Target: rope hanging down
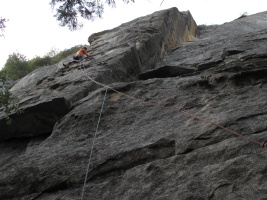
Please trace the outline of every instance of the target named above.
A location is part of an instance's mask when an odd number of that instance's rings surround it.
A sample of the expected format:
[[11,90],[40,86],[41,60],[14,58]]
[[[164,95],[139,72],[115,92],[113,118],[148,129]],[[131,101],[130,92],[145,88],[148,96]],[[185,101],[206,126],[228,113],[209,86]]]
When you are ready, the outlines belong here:
[[87,168],[86,174],[83,187],[81,195],[81,200],[83,200],[84,196],[84,194],[86,183],[88,177],[91,161],[94,147],[95,143],[96,137],[98,130],[101,118],[104,105],[107,93],[107,87],[105,93],[101,108],[98,121],[96,129],[93,140],[93,143],[92,143],[90,155]]
[[86,73],[84,68],[82,68],[83,71],[86,77],[93,82],[100,86],[104,87],[104,88],[113,90],[115,92],[127,97],[136,101],[138,101],[144,104],[162,108],[174,111],[180,112],[191,117],[210,124],[214,125],[227,131],[228,132],[252,142],[259,145],[267,150],[266,141],[262,143],[238,133],[227,128],[221,125],[216,123],[202,118],[195,115],[189,113],[184,110],[180,110],[176,108],[172,107],[165,106],[158,104],[145,101],[123,93],[118,91],[115,89],[109,86],[98,82],[93,79]]

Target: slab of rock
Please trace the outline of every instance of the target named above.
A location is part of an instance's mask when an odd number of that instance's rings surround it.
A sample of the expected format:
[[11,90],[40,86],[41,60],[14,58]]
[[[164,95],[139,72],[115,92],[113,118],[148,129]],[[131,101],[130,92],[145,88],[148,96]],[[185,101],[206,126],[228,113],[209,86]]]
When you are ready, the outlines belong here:
[[[71,74],[63,70],[50,71],[48,66],[33,73],[51,75],[61,88],[58,92],[47,92],[44,86],[50,84],[47,78],[31,89],[45,95],[37,101],[37,95],[31,95],[27,101],[27,93],[19,92],[19,88],[28,80],[36,83],[41,80],[30,79],[31,74],[12,90],[18,95],[26,111],[23,117],[46,102],[60,101],[63,108],[55,108],[55,123],[50,133],[35,129],[26,131],[15,136],[8,136],[9,129],[1,134],[0,147],[0,199],[13,200],[21,199],[54,200],[58,199],[71,200],[80,200],[90,153],[97,127],[96,139],[84,192],[84,199],[110,199],[114,200],[129,199],[229,200],[244,199],[265,199],[267,191],[267,152],[261,145],[267,138],[267,106],[266,102],[267,90],[266,68],[267,54],[266,43],[267,39],[266,24],[267,12],[261,13],[236,20],[219,26],[199,27],[198,34],[199,40],[180,39],[187,35],[193,20],[187,12],[181,13],[174,9],[170,9],[124,24],[120,27],[92,35],[89,39],[93,47],[97,47],[94,51],[94,60],[85,64],[87,76],[83,75],[81,70],[73,70]],[[190,21],[177,36],[168,35],[166,31],[179,30],[163,24],[178,18]],[[134,49],[139,33],[129,30],[143,30],[144,38],[151,38],[140,42],[140,48]],[[103,84],[107,84],[107,92],[99,126],[97,125],[106,90]],[[164,34],[156,40],[151,39],[158,34],[151,26],[158,30],[166,30]],[[123,38],[120,29],[131,32],[132,37]],[[74,86],[67,84],[66,77],[78,80]],[[74,96],[83,90],[87,92],[79,97]],[[162,48],[162,44],[170,44],[165,41],[177,41]],[[40,109],[40,113],[45,112],[52,113],[52,109],[44,110]],[[18,131],[23,127],[17,126],[18,120],[14,125]],[[118,74],[114,66],[124,72]],[[137,53],[140,60],[132,59]],[[101,83],[93,82],[88,78],[92,78]],[[105,47],[108,51],[99,51]],[[151,62],[156,57],[155,63]],[[136,28],[142,25],[142,29]],[[48,115],[47,119],[53,118]]]
[[[163,57],[168,50],[182,43],[193,40],[196,36],[196,23],[189,12],[179,12],[176,7],[168,10],[159,11],[147,16],[139,18],[130,22],[123,24],[115,29],[93,34],[89,39],[93,51],[92,56],[92,60],[76,64],[70,69],[63,68],[62,62],[69,62],[73,56],[70,56],[58,64],[39,68],[20,80],[11,90],[14,95],[19,99],[20,108],[25,110],[24,114],[19,117],[13,115],[16,124],[23,124],[27,123],[26,129],[33,129],[28,134],[21,125],[15,129],[5,126],[4,116],[2,116],[2,123],[0,120],[0,129],[6,130],[0,133],[0,138],[25,137],[47,133],[52,131],[52,125],[67,112],[72,105],[77,101],[85,97],[92,91],[98,88],[96,84],[89,82],[85,74],[86,73],[98,81],[108,84],[115,82],[128,82],[137,79],[138,73],[155,67],[155,63]],[[42,111],[39,114],[31,110],[42,110],[43,107],[57,107],[54,114],[49,108],[46,112]],[[40,124],[40,130],[43,127],[49,127],[48,129],[40,131],[34,131],[39,127],[33,124]],[[54,120],[43,119],[40,115],[45,115]],[[62,101],[58,104],[53,102]],[[84,72],[81,68],[85,68]],[[57,110],[60,110],[59,114]]]

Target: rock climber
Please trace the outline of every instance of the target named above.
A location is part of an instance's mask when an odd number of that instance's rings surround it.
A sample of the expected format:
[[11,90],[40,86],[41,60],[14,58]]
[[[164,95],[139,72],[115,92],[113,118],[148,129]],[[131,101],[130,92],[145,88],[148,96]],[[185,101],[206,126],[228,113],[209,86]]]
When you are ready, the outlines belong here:
[[63,62],[63,66],[68,67],[72,64],[77,62],[78,61],[82,61],[84,59],[84,55],[85,56],[89,57],[89,54],[87,52],[87,47],[84,47],[80,49],[73,57],[74,61],[71,61],[65,64]]

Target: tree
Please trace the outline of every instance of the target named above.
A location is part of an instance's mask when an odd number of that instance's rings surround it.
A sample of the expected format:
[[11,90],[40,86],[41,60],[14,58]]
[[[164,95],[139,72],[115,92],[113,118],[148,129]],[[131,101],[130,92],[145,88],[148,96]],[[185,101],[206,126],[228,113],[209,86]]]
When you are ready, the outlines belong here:
[[[8,21],[7,19],[0,17],[0,28],[1,32],[4,32],[4,30],[6,27],[5,23]],[[0,37],[5,36],[2,34],[0,34]]]
[[27,74],[31,71],[31,67],[28,62],[26,56],[23,55],[19,53],[14,53],[10,55],[3,69],[5,71],[6,75],[15,79],[19,79],[26,75]]
[[[101,18],[104,11],[104,5],[103,0],[51,0],[50,5],[51,5],[53,9],[58,5],[58,7],[56,10],[56,16],[55,14],[56,19],[60,22],[60,26],[66,26],[71,30],[75,30],[82,27],[83,25],[82,23],[78,22],[78,17],[81,17],[87,20],[92,20],[95,18]],[[105,0],[106,1],[104,2],[110,6],[115,7],[115,0]],[[121,0],[125,3],[134,2],[134,0]]]
[[59,50],[53,47],[52,47],[50,51],[47,53],[46,52],[46,56],[52,57],[56,56],[59,52]]
[[18,100],[16,97],[12,96],[12,94],[9,90],[13,85],[14,84],[12,80],[7,76],[5,71],[1,69],[0,74],[0,113],[2,112],[6,114],[7,115],[6,119],[7,124],[11,124],[11,119],[8,115],[9,115],[15,112],[15,113],[19,113],[23,112],[18,108]]
[[41,57],[37,56],[34,58],[28,61],[28,64],[30,64],[26,66],[30,66],[30,71],[28,71],[28,74],[31,70],[32,71],[36,69],[44,66],[48,66],[52,64],[52,57],[51,57],[47,55],[45,57]]
[[240,19],[248,16],[248,12],[244,12],[239,15],[241,16],[236,19]]
[[59,52],[55,49],[51,49],[44,57],[36,56],[32,59],[28,60],[25,56],[19,53],[15,53],[11,54],[6,62],[4,67],[0,72],[4,71],[6,76],[10,77],[15,80],[19,79],[23,77],[32,71],[40,67],[52,65],[58,63],[63,59],[68,56],[75,53],[85,45],[79,45],[72,47]]

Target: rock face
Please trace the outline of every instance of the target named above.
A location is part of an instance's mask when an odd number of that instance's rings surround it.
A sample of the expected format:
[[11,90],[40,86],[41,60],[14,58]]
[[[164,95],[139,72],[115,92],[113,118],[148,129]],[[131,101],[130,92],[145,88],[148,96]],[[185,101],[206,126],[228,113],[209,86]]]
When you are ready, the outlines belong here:
[[[84,199],[126,199],[221,200],[254,199],[265,200],[267,192],[267,150],[260,145],[267,139],[267,106],[266,102],[267,90],[267,12],[256,14],[217,26],[197,26],[189,12],[179,12],[176,7],[139,18],[113,29],[94,34],[89,37],[92,50],[92,60],[74,66],[70,69],[61,68],[62,62],[57,65],[40,68],[20,80],[11,90],[19,99],[23,114],[13,116],[13,126],[6,126],[3,115],[0,124],[0,199],[13,200],[76,200],[80,199],[91,149],[94,145],[88,176],[84,189]],[[107,87],[107,91],[99,126],[98,119]],[[95,132],[97,138],[93,144]],[[71,56],[63,61],[71,60]]]

